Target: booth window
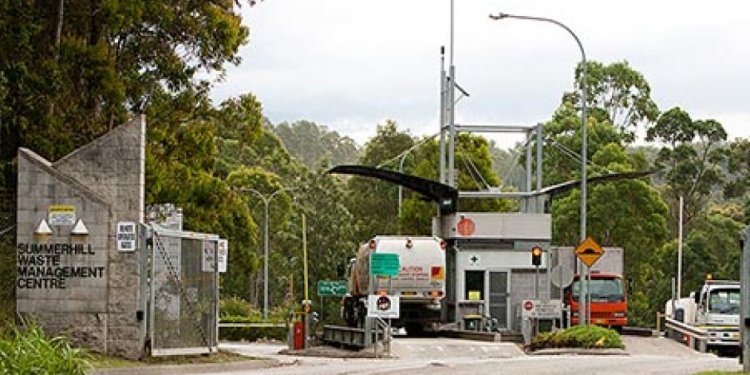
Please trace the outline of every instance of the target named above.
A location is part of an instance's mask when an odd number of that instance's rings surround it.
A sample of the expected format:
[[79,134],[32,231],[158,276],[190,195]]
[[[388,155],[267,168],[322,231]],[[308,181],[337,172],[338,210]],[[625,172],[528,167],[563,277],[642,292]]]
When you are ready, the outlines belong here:
[[[465,293],[464,298],[467,300],[483,300],[484,287],[485,271],[465,271]],[[478,298],[475,296],[478,292]]]

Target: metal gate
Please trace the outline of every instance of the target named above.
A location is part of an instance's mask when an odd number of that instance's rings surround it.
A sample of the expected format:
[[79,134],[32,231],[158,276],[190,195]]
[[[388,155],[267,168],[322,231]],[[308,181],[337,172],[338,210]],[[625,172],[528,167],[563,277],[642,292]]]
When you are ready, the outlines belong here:
[[149,331],[151,354],[155,356],[211,353],[218,350],[218,293],[217,244],[219,237],[215,235],[171,230],[153,224],[150,258],[150,277],[148,333]]

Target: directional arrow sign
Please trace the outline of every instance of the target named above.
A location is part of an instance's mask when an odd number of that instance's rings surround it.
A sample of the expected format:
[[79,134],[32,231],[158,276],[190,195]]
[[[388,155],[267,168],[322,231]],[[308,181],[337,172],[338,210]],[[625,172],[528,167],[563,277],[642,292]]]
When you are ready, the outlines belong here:
[[604,253],[604,251],[591,237],[587,237],[575,250],[575,253],[581,261],[589,267],[593,266],[599,259]]
[[317,286],[318,295],[322,297],[341,297],[346,295],[347,291],[347,282],[343,280],[335,280],[331,281],[327,280],[319,280]]

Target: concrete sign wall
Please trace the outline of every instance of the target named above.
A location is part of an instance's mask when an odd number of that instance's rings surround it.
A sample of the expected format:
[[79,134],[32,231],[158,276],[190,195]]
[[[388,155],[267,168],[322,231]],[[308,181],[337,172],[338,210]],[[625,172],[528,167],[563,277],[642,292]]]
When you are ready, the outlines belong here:
[[55,162],[50,162],[30,150],[20,148],[18,156],[18,193],[17,278],[16,285],[18,314],[32,318],[50,333],[66,332],[78,342],[95,350],[135,358],[142,355],[145,326],[140,309],[140,251],[118,251],[118,223],[141,223],[144,213],[145,117],[138,117]]

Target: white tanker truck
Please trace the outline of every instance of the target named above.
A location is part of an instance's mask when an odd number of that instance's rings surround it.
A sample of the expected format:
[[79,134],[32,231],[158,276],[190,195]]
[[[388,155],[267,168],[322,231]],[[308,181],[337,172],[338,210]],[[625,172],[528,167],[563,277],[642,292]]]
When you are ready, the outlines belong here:
[[[394,327],[404,327],[410,335],[426,331],[436,331],[440,325],[442,300],[445,295],[445,275],[446,267],[445,242],[437,237],[409,237],[377,236],[359,247],[356,258],[350,260],[347,272],[348,282],[348,294],[343,298],[342,316],[349,326],[362,326],[367,315],[367,303],[368,295],[386,294],[400,297],[400,317],[391,322]],[[399,274],[390,278],[381,276],[370,282],[370,255],[374,253],[390,253],[399,255]]]

